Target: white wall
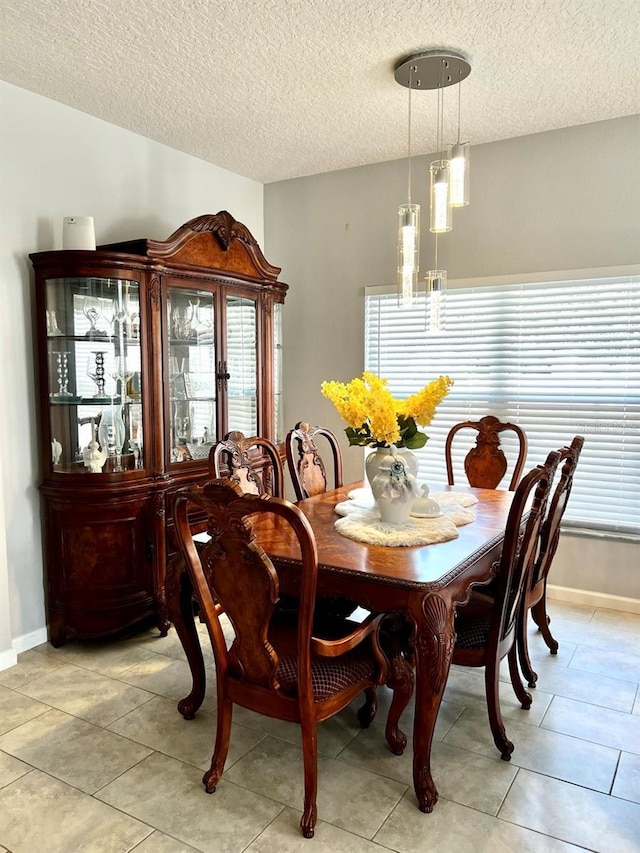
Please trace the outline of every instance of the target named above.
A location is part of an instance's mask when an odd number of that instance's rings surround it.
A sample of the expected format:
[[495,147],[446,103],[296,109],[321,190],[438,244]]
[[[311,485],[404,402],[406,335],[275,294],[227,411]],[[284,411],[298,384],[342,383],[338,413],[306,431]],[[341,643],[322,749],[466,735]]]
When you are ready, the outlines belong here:
[[[93,215],[98,243],[142,237],[164,239],[189,218],[226,209],[248,226],[258,241],[263,242],[263,185],[19,88],[0,82],[1,109],[0,154],[1,183],[0,188],[1,279],[0,334],[2,357],[0,372],[0,463],[1,483],[0,506],[4,503],[6,530],[6,560],[0,523],[0,644],[8,641],[3,627],[9,619],[13,649],[21,650],[44,638],[45,620],[38,483],[39,479],[34,398],[33,279],[28,253],[61,248],[61,222],[64,215]],[[8,607],[4,588],[9,586]]]
[[[454,213],[454,230],[439,239],[440,262],[452,279],[630,265],[640,263],[640,166],[639,161],[640,115],[477,146],[472,149],[471,205]],[[388,284],[395,281],[397,206],[406,200],[406,159],[270,184],[265,187],[265,252],[282,266],[281,278],[290,284],[284,315],[284,349],[285,424],[303,419],[326,425],[343,437],[343,425],[333,408],[318,392],[323,379],[348,380],[363,370],[363,287]],[[562,541],[552,578],[556,584],[640,598],[640,545],[582,540],[579,546]],[[423,202],[423,217],[428,216],[427,174],[430,157],[424,156],[413,160],[413,200]],[[346,481],[359,479],[362,473],[362,455],[343,441]],[[433,239],[425,222],[422,229],[421,270],[430,269],[433,263]]]

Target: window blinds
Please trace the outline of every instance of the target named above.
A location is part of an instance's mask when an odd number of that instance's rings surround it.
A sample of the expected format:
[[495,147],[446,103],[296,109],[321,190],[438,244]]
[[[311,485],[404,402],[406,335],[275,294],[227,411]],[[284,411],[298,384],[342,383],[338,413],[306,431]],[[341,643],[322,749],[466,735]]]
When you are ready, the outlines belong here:
[[229,430],[239,430],[247,436],[254,436],[257,432],[257,358],[256,303],[254,299],[227,295],[226,323],[227,327],[227,368],[230,375],[227,386],[228,426]]
[[[430,483],[445,482],[444,442],[451,425],[490,414],[520,425],[528,435],[529,447],[526,470],[544,461],[548,452],[569,443],[576,433],[586,439],[564,521],[565,525],[613,533],[640,534],[640,276],[583,280],[451,288],[446,295],[446,329],[441,334],[426,333],[424,297],[414,308],[398,308],[396,294],[368,287],[365,299],[365,368],[388,379],[393,394],[406,397],[440,374],[448,374],[456,383],[426,431],[431,440],[418,453],[422,478]],[[465,482],[463,460],[476,438],[463,439],[464,431],[454,439],[453,464],[457,482]],[[508,458],[513,461],[515,448],[507,434],[502,443]],[[513,469],[510,464],[504,483]]]

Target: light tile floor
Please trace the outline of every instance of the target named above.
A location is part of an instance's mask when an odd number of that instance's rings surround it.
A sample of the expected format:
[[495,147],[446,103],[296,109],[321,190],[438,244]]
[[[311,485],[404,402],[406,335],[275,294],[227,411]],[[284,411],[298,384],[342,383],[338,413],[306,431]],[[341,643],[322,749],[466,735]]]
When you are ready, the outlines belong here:
[[[552,629],[561,646],[558,656],[549,655],[541,637],[532,630],[529,644],[539,680],[530,712],[521,711],[503,669],[501,695],[507,730],[516,747],[510,763],[501,761],[488,728],[482,671],[453,667],[438,719],[432,755],[433,774],[441,796],[431,816],[418,812],[412,787],[411,741],[404,756],[392,756],[382,734],[390,693],[382,689],[378,717],[368,731],[358,728],[354,706],[319,727],[319,820],[314,840],[303,840],[298,827],[302,801],[302,765],[298,727],[236,709],[226,772],[214,795],[207,796],[200,781],[209,763],[215,734],[215,673],[209,647],[205,655],[210,686],[205,704],[194,721],[183,721],[174,704],[189,688],[189,671],[174,631],[165,639],[150,631],[110,644],[70,642],[60,650],[45,645],[20,655],[18,665],[0,673],[0,852],[23,853],[186,853],[190,851],[286,853],[297,851],[377,853],[482,853],[598,851],[640,852],[640,616],[551,602]],[[413,714],[410,706],[402,726],[410,734]]]

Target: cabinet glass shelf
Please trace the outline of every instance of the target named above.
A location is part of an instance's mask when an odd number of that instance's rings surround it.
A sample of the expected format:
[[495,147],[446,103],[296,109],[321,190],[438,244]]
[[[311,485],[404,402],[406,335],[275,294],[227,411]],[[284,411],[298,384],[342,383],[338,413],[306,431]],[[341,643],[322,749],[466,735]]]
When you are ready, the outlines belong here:
[[58,397],[51,394],[49,399],[52,406],[64,406],[68,407],[72,406],[109,405],[121,405],[136,404],[140,403],[140,397],[136,397],[126,396],[128,397],[114,396],[96,397],[92,396],[82,397]]

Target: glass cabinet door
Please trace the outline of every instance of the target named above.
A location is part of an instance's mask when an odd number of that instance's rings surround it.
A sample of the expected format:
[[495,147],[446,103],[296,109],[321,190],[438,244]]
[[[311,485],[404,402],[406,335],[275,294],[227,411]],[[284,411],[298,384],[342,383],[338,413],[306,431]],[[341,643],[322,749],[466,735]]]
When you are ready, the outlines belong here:
[[168,328],[169,434],[170,462],[175,463],[207,459],[211,448],[217,437],[216,409],[217,393],[215,329],[215,308],[214,295],[210,292],[169,287],[167,291],[167,316]]
[[282,397],[283,393],[283,340],[282,329],[283,303],[275,302],[273,306],[273,417],[273,433],[276,443],[282,442],[284,438]]
[[140,340],[140,282],[113,278],[79,277],[46,280],[46,297],[47,363],[52,466],[56,473],[112,473],[144,467],[144,446],[142,426],[143,391]]
[[226,362],[221,365],[222,372],[226,377],[227,399],[227,423],[228,431],[239,430],[246,436],[255,436],[258,431],[257,364],[257,310],[256,301],[252,298],[233,295],[226,295]]

